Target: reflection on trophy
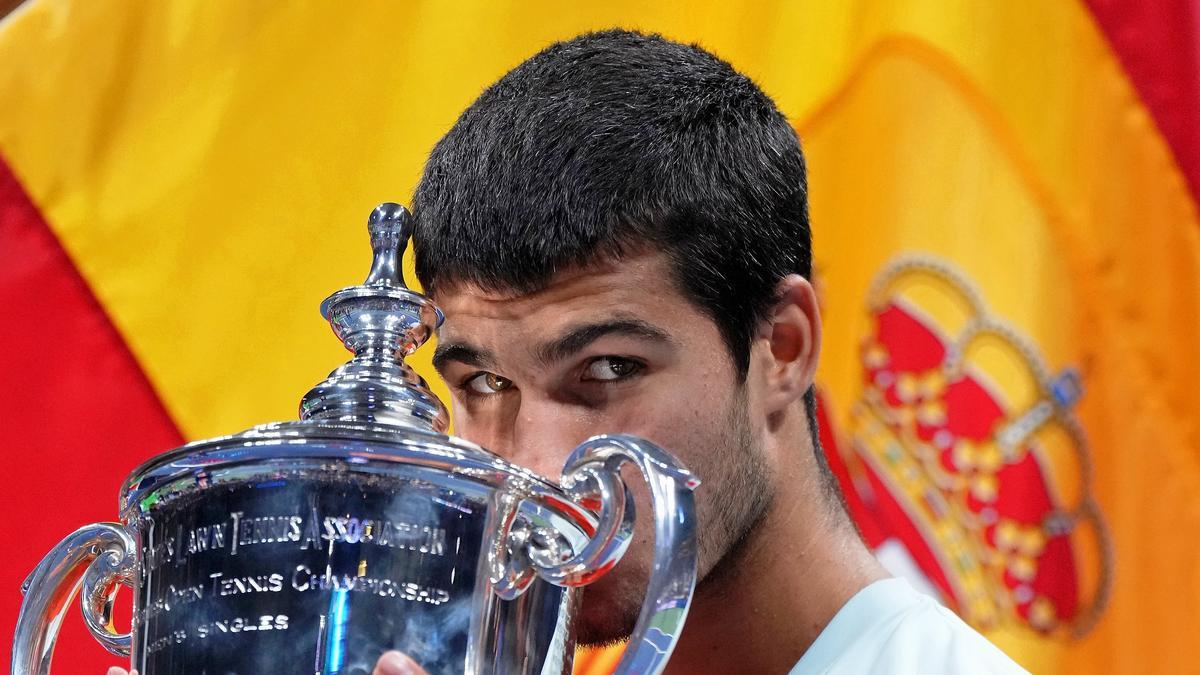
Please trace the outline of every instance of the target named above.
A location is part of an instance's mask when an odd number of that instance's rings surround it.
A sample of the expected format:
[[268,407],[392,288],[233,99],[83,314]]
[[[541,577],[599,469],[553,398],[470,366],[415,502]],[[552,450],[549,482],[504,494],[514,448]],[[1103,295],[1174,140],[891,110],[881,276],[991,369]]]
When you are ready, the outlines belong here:
[[[369,673],[380,654],[392,648],[407,653],[431,673],[570,673],[574,648],[573,619],[578,609],[579,589],[610,570],[629,545],[634,519],[633,503],[619,473],[626,462],[641,470],[653,501],[656,550],[646,598],[618,673],[659,673],[664,667],[684,622],[695,582],[695,519],[692,491],[699,482],[670,455],[647,441],[628,436],[597,436],[581,444],[568,457],[558,486],[475,445],[447,435],[448,412],[403,360],[428,339],[443,317],[432,301],[405,288],[398,263],[412,226],[405,208],[385,203],[373,211],[369,223],[374,259],[366,282],[331,294],[320,310],[354,357],[303,397],[300,421],[263,425],[232,436],[196,442],[157,456],[134,471],[120,490],[120,521],[83,526],[56,546],[28,576],[14,643],[12,673],[48,674],[59,626],[78,591],[87,628],[113,653],[128,656],[141,675],[196,673],[247,675],[270,672]],[[111,613],[121,585],[131,588],[135,604],[130,632],[117,633]]]

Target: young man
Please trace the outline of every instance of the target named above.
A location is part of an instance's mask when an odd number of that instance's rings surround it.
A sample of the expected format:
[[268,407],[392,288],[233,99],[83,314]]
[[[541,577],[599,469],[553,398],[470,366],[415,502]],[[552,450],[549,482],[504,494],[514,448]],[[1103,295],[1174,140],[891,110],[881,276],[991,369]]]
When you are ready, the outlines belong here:
[[[633,433],[663,445],[699,476],[699,580],[686,625],[668,668],[671,673],[1019,673],[1021,669],[951,613],[887,574],[863,545],[843,505],[818,443],[812,387],[820,345],[820,318],[810,278],[811,254],[804,160],[793,128],[752,81],[700,48],[626,31],[606,31],[555,44],[517,67],[482,94],[434,149],[414,200],[416,273],[446,314],[434,362],[452,390],[457,433],[550,477],[556,476],[573,446],[596,433]],[[636,541],[616,569],[585,591],[579,636],[585,645],[618,641],[633,629],[653,549],[647,522],[639,522]],[[408,658],[392,653],[382,658],[376,674],[420,672]]]
[[[556,476],[569,449],[594,433],[623,432],[644,436],[670,450],[699,476],[699,579],[693,606],[668,671],[682,673],[865,673],[1014,672],[1018,667],[947,610],[886,574],[860,540],[844,509],[818,442],[812,385],[820,346],[820,317],[811,283],[811,253],[804,160],[793,128],[756,84],[702,49],[630,32],[609,30],[553,45],[514,69],[481,95],[434,149],[414,200],[416,273],[447,316],[434,362],[452,390],[457,432],[545,475]],[[585,592],[579,637],[585,644],[620,640],[633,628],[650,562],[649,527],[641,523],[638,541],[613,573]]]

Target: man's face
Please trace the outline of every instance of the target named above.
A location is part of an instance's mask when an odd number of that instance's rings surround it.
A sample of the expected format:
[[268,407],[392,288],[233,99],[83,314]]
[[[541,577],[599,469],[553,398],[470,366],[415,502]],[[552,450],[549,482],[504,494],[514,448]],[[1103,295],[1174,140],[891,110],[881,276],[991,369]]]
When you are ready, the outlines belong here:
[[[559,274],[545,290],[523,296],[486,292],[467,284],[440,289],[435,298],[446,314],[435,362],[452,392],[456,433],[544,476],[558,478],[568,453],[581,441],[600,433],[629,433],[652,440],[676,456],[703,481],[697,492],[700,575],[704,578],[758,520],[770,500],[772,464],[762,449],[765,424],[758,393],[760,377],[754,365],[743,383],[715,323],[682,295],[673,282],[665,256],[649,252],[614,263]],[[586,591],[579,636],[585,644],[619,639],[632,631],[652,562],[649,495],[638,476],[626,474],[639,508],[636,539],[620,565]]]

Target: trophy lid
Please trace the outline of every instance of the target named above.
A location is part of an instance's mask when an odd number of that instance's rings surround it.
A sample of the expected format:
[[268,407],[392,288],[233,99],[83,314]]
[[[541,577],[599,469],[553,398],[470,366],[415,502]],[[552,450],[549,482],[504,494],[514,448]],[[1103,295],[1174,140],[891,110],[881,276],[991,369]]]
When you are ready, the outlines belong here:
[[305,394],[300,405],[300,416],[302,420],[375,423],[421,428],[444,433],[448,425],[447,409],[430,390],[423,379],[404,363],[404,358],[426,342],[443,320],[443,314],[430,299],[408,289],[402,278],[401,256],[412,230],[411,215],[402,205],[386,202],[375,208],[367,222],[374,256],[369,274],[362,284],[341,289],[324,300],[320,311],[337,336],[354,357]]

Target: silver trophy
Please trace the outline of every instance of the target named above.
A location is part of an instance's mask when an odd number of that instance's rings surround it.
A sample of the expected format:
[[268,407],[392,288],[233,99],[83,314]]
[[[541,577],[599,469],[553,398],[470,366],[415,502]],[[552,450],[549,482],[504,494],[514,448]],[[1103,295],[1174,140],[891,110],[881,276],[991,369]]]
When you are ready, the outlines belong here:
[[[619,471],[627,462],[641,470],[653,499],[655,538],[654,565],[642,610],[617,672],[661,673],[679,635],[693,593],[696,571],[694,490],[699,481],[666,452],[643,439],[619,435],[593,437],[572,451],[557,485],[466,441],[446,435],[448,412],[403,359],[426,341],[444,318],[434,303],[404,286],[399,260],[412,228],[406,209],[390,202],[375,209],[368,220],[374,259],[365,283],[337,291],[322,303],[321,312],[354,356],[303,397],[299,421],[263,425],[232,436],[195,442],[160,455],[136,469],[120,490],[120,521],[88,525],[67,536],[28,576],[14,642],[12,674],[49,674],[55,639],[69,604],[78,591],[90,633],[114,654],[127,656],[142,675],[257,675],[265,673],[368,674],[383,651],[395,648],[408,654],[431,673],[571,673],[580,590],[618,562],[630,542],[634,519],[633,501]],[[119,586],[131,587],[135,606],[130,633],[118,633],[111,618]]]

